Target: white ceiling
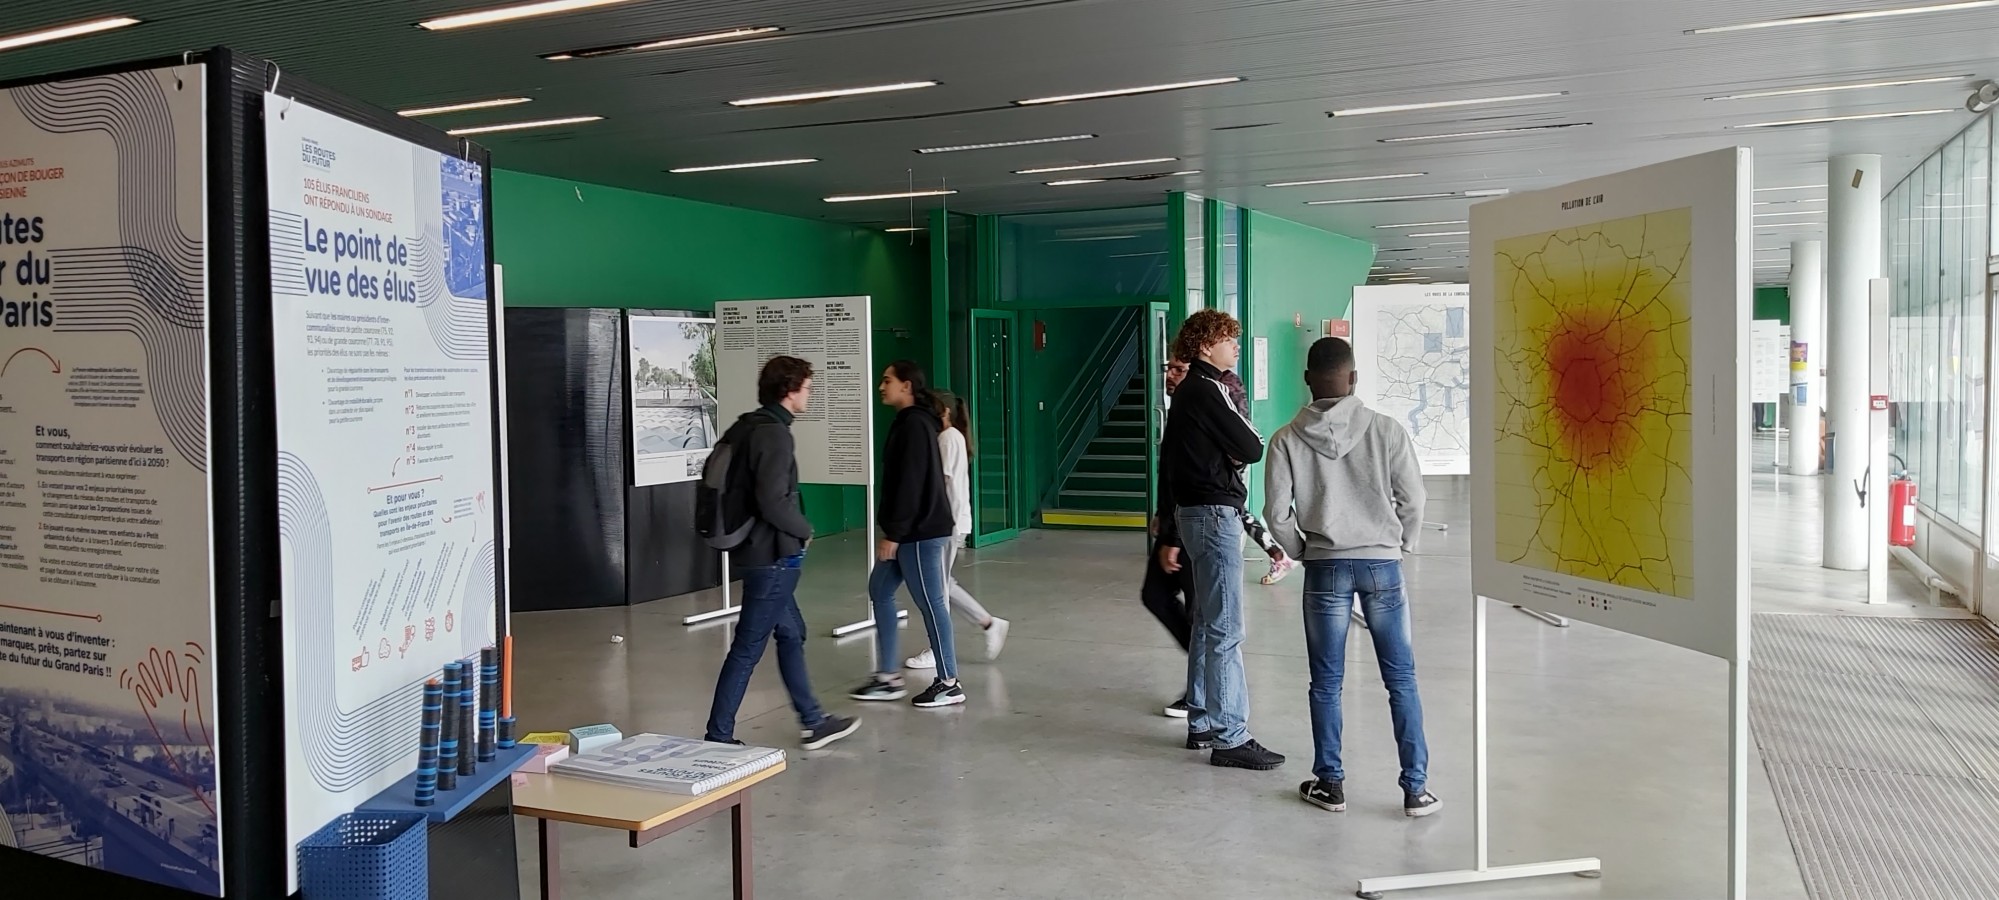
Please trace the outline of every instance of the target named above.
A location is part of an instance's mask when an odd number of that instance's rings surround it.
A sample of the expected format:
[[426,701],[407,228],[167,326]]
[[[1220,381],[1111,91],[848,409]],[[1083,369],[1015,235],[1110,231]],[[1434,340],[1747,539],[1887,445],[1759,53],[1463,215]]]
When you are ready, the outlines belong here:
[[[1999,8],[1701,35],[1686,30],[1805,14],[1914,5],[1910,0],[851,0],[647,0],[555,17],[442,33],[412,28],[417,19],[504,4],[509,0],[356,0],[313,5],[287,0],[56,0],[8,14],[0,35],[119,13],[147,20],[138,28],[0,54],[0,79],[223,44],[277,60],[286,70],[391,109],[520,94],[533,104],[433,118],[441,127],[585,114],[607,117],[572,129],[481,136],[500,166],[866,226],[900,223],[938,203],[980,214],[1157,203],[1165,189],[1191,190],[1378,243],[1397,264],[1446,267],[1425,275],[1462,278],[1460,264],[1425,260],[1465,248],[1413,238],[1376,225],[1466,218],[1467,198],[1309,207],[1306,200],[1546,186],[1733,144],[1756,148],[1759,186],[1822,183],[1826,157],[1841,152],[1883,153],[1893,181],[1972,119],[1961,107],[1973,81],[1999,73]],[[765,24],[787,29],[777,37],[608,58],[549,62],[541,54]],[[1118,175],[1198,168],[1197,177],[1053,187],[1013,169],[1170,155],[1179,162],[1111,171]],[[941,87],[798,106],[739,110],[725,102],[763,94],[934,79]],[[1243,76],[1237,85],[1019,109],[1016,99],[1212,77]],[[1561,98],[1331,119],[1328,109],[1558,91]],[[1945,83],[1732,101],[1704,100],[1725,93],[1928,76],[1961,76]],[[1730,124],[1934,108],[1958,111],[1923,117],[1734,132]],[[1095,140],[924,156],[915,148],[1094,132]],[[1590,127],[1417,143],[1380,143],[1390,137],[1586,121]],[[957,189],[948,199],[827,204],[825,195],[900,191],[911,185]],[[816,156],[820,164],[692,175],[666,175],[668,167]],[[1270,182],[1425,171],[1424,178],[1296,188],[1264,188]],[[1760,230],[1758,246],[1783,247],[1823,226]]]

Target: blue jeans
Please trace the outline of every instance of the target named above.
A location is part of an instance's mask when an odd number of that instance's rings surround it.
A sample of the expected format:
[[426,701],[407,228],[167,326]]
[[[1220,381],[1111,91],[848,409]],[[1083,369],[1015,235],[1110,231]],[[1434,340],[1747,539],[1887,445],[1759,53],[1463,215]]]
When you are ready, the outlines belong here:
[[1342,695],[1350,614],[1357,593],[1363,609],[1389,702],[1401,769],[1399,782],[1405,793],[1420,794],[1426,786],[1427,750],[1411,640],[1411,628],[1400,560],[1328,559],[1306,561],[1303,611],[1310,673],[1309,703],[1315,743],[1314,775],[1323,780],[1343,782],[1342,749]]
[[1190,732],[1215,731],[1215,747],[1228,750],[1251,740],[1247,725],[1249,699],[1241,647],[1245,631],[1242,613],[1242,525],[1239,509],[1216,505],[1181,507],[1175,513],[1183,547],[1182,563],[1191,570],[1191,645],[1189,649],[1187,698]]
[[898,656],[897,612],[895,602],[896,587],[906,584],[926,630],[937,664],[937,677],[951,681],[958,676],[953,633],[948,608],[949,573],[946,566],[946,556],[953,538],[949,536],[900,544],[894,560],[877,561],[870,575],[869,592],[876,624],[878,673],[892,674],[901,672],[902,663]]
[[764,653],[767,641],[775,634],[779,671],[803,728],[809,729],[821,723],[827,716],[812,693],[804,655],[805,626],[794,595],[803,569],[780,564],[743,569],[744,595],[737,628],[719,676],[704,739],[723,743],[734,739],[735,717],[744,698],[751,675]]

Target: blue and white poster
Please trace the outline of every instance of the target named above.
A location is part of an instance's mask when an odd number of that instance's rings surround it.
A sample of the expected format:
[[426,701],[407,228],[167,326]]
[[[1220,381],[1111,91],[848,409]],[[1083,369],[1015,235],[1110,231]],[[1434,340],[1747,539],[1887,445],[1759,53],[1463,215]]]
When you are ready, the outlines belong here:
[[265,117],[269,177],[286,705],[287,805],[293,844],[411,772],[416,759],[421,685],[447,662],[475,654],[494,638],[497,532],[489,286],[481,167],[472,162],[426,149],[290,99],[266,96]]
[[191,67],[114,74],[0,90],[0,845],[210,896],[221,895],[209,463],[206,223],[202,69]]

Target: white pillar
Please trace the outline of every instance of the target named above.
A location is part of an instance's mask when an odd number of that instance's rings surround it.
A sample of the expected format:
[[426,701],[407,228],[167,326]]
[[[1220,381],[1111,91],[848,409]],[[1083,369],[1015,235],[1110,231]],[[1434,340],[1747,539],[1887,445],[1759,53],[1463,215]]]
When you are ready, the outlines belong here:
[[1819,473],[1820,451],[1819,437],[1823,404],[1822,362],[1826,354],[1823,332],[1824,302],[1823,244],[1816,240],[1799,240],[1791,244],[1789,294],[1792,362],[1789,369],[1792,394],[1789,412],[1790,441],[1788,471],[1794,475],[1815,475]]
[[1869,565],[1867,520],[1859,491],[1866,486],[1869,451],[1870,310],[1869,281],[1881,274],[1881,209],[1883,181],[1880,155],[1856,154],[1833,157],[1828,164],[1828,210],[1826,264],[1826,428],[1831,435],[1833,463],[1824,493],[1823,566],[1834,569],[1863,570]]

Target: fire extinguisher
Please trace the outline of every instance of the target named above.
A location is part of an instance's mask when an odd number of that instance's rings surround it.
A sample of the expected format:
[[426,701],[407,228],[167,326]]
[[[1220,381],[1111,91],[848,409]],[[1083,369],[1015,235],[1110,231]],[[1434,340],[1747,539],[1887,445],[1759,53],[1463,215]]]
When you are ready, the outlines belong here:
[[1912,547],[1916,539],[1917,503],[1918,486],[1906,469],[1898,465],[1889,484],[1889,511],[1891,516],[1889,542],[1893,546]]

